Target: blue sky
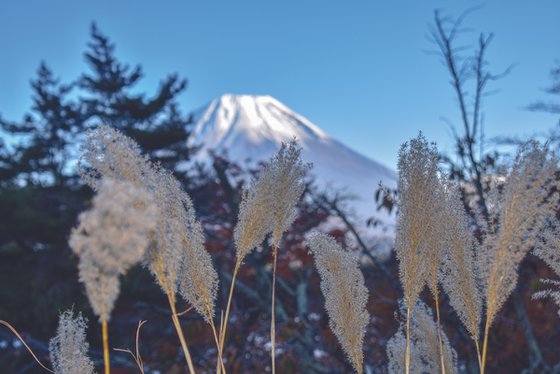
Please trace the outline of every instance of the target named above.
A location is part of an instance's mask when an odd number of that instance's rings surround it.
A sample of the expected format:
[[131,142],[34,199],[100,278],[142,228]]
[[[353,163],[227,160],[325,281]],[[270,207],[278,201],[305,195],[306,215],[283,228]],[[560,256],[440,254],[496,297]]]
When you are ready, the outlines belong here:
[[[471,5],[482,4],[482,8],[468,18],[467,23],[473,30],[496,33],[488,55],[490,67],[497,71],[516,63],[510,75],[491,86],[499,91],[486,99],[484,107],[487,138],[497,135],[522,135],[551,128],[558,120],[550,115],[528,112],[523,107],[540,98],[546,98],[543,89],[550,83],[549,70],[560,56],[560,24],[557,19],[560,9],[558,0],[473,2],[465,0],[447,1],[417,0],[399,1],[252,1],[98,1],[94,2],[23,0],[0,3],[0,114],[6,119],[19,119],[30,105],[29,79],[33,77],[40,61],[44,59],[62,80],[72,79],[85,70],[83,55],[91,22],[95,20],[102,31],[110,36],[117,46],[117,55],[123,61],[142,64],[146,75],[140,89],[153,91],[161,77],[176,71],[189,80],[189,87],[181,99],[182,108],[187,111],[195,109],[224,93],[270,94],[315,123],[336,138],[364,154],[394,167],[399,145],[421,130],[444,149],[451,145],[451,134],[443,117],[460,126],[458,112],[446,71],[437,57],[425,53],[434,47],[425,38],[436,7],[456,16]],[[467,44],[476,40],[477,35],[475,31],[462,38]]]

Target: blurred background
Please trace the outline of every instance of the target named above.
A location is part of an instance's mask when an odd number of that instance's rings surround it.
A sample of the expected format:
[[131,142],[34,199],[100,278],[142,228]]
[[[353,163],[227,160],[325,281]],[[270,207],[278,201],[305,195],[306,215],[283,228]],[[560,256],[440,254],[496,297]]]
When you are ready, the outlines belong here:
[[[440,147],[442,167],[458,182],[477,185],[488,175],[500,172],[511,159],[514,147],[530,139],[548,140],[555,149],[560,143],[560,26],[558,1],[460,2],[433,1],[355,2],[185,2],[171,1],[161,4],[127,1],[112,2],[30,1],[0,3],[0,318],[13,324],[43,361],[48,362],[48,339],[55,334],[59,312],[72,307],[89,316],[89,339],[96,364],[101,360],[99,328],[77,277],[76,260],[66,242],[79,213],[88,207],[93,192],[81,183],[75,167],[87,131],[105,122],[135,139],[149,156],[171,170],[191,195],[220,278],[219,308],[224,307],[235,257],[232,239],[241,194],[247,182],[282,143],[296,136],[303,148],[303,158],[315,164],[295,223],[281,245],[277,301],[278,371],[300,373],[339,373],[352,371],[329,328],[313,263],[302,243],[308,231],[317,228],[330,232],[343,244],[359,253],[370,296],[368,308],[372,317],[365,339],[366,372],[383,373],[387,364],[385,344],[398,328],[397,304],[401,294],[396,261],[392,251],[395,217],[393,202],[399,146],[421,131]],[[489,373],[559,373],[560,324],[552,301],[530,301],[540,279],[553,274],[542,262],[530,256],[522,264],[518,289],[499,315],[489,346],[502,347],[489,356]],[[167,312],[165,298],[145,268],[136,267],[123,280],[123,287],[110,325],[113,348],[132,348],[138,320],[147,320],[141,335],[141,350],[148,373],[186,373],[182,354]],[[269,372],[270,248],[266,245],[247,258],[238,280],[225,356],[231,373]],[[216,355],[209,327],[192,311],[182,317],[197,369],[212,373]],[[443,322],[464,372],[477,372],[476,354],[464,328],[443,300]],[[15,337],[0,329],[0,372],[30,373],[41,372]],[[129,355],[113,353],[114,373],[137,373]],[[428,291],[422,297],[431,304]]]

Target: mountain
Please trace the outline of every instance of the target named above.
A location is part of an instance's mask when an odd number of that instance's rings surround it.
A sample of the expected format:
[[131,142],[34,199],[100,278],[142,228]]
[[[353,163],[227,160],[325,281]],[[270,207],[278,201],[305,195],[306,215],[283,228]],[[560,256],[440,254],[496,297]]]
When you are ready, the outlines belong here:
[[205,161],[210,150],[218,154],[225,153],[230,159],[241,163],[267,160],[278,150],[282,142],[287,142],[295,137],[303,149],[302,158],[307,162],[312,162],[314,166],[312,172],[319,186],[331,192],[344,189],[356,198],[348,203],[355,215],[361,230],[365,230],[367,217],[375,217],[392,226],[395,218],[376,210],[373,196],[380,182],[393,189],[396,185],[396,175],[394,171],[383,165],[360,154],[331,137],[313,123],[270,96],[235,95],[227,94],[213,100],[210,104],[194,112],[195,128],[191,141],[195,144],[202,144],[202,148],[196,157],[200,161]]

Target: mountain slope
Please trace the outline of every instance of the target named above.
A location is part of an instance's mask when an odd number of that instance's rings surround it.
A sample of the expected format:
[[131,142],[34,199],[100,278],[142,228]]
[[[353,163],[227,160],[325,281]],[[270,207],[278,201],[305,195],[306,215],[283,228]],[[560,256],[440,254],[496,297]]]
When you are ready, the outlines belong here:
[[319,186],[332,191],[343,189],[357,198],[348,205],[354,210],[360,226],[364,229],[366,218],[373,216],[389,224],[393,224],[394,218],[376,211],[373,196],[380,182],[389,187],[396,186],[396,175],[392,170],[354,151],[331,137],[304,117],[296,113],[277,100],[269,96],[233,95],[224,95],[195,112],[195,128],[192,139],[193,144],[202,144],[202,148],[196,157],[200,160],[207,158],[210,150],[219,154],[225,152],[229,158],[238,162],[267,160],[277,151],[281,143],[296,137],[303,150],[302,157],[305,161],[315,164],[312,173],[316,178]]

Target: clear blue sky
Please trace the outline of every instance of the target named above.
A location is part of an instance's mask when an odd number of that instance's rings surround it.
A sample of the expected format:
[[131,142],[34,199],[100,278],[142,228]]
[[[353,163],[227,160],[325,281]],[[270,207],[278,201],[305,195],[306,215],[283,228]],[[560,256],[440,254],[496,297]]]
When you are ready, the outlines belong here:
[[[267,1],[257,0],[221,1],[34,1],[4,1],[0,5],[0,113],[6,119],[19,119],[30,105],[29,79],[33,77],[40,61],[44,59],[63,80],[72,79],[85,70],[83,55],[91,22],[95,20],[102,31],[110,36],[117,46],[117,55],[123,61],[142,64],[147,75],[140,89],[153,91],[161,77],[174,71],[189,79],[189,88],[181,98],[182,109],[190,111],[225,93],[270,94],[314,122],[333,136],[364,154],[394,167],[399,144],[422,130],[443,148],[450,146],[450,132],[442,116],[458,124],[458,113],[446,71],[437,58],[425,53],[432,47],[426,39],[427,26],[432,20],[434,8],[441,8],[454,15],[475,4],[483,4],[482,8],[468,18],[467,24],[477,31],[493,31],[496,35],[488,55],[491,67],[498,71],[513,63],[517,64],[511,74],[493,86],[500,91],[487,99],[484,107],[487,137],[503,134],[527,134],[552,127],[558,120],[548,115],[528,112],[523,107],[539,98],[546,98],[542,90],[550,83],[549,71],[556,59],[560,59],[560,0],[471,2],[466,0],[446,1],[423,0],[393,1]],[[465,41],[476,40],[474,33],[465,35]]]

